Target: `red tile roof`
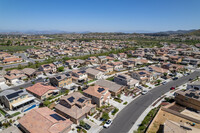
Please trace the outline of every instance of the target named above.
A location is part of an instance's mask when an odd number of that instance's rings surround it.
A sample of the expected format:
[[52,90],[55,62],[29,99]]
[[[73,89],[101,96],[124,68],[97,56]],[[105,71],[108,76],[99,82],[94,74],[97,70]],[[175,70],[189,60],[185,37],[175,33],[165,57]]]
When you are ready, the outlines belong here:
[[55,90],[58,89],[54,87],[49,85],[44,85],[40,83],[37,83],[32,86],[27,88],[26,89],[26,90],[35,94],[39,96],[40,96],[44,95],[47,91],[51,90]]

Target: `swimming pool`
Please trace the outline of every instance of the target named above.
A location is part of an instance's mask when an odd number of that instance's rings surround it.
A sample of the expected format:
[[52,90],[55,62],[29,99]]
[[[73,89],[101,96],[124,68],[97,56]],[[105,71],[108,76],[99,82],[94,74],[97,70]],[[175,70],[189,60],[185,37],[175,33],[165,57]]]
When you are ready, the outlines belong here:
[[33,105],[22,111],[25,112],[32,109],[36,107],[36,104]]

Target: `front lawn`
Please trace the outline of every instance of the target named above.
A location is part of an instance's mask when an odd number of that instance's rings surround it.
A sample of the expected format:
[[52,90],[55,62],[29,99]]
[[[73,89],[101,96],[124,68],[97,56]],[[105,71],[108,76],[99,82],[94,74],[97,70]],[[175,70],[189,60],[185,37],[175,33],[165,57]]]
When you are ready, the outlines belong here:
[[1,109],[0,108],[0,112],[4,117],[6,114],[6,112]]
[[114,79],[114,77],[109,77],[111,78],[107,78],[106,80],[113,81]]

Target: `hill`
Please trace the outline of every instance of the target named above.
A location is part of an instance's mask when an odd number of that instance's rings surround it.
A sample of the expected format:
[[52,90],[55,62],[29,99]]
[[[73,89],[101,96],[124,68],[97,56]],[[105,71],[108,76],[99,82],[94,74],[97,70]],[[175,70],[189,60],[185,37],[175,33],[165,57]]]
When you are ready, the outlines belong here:
[[200,36],[200,29],[198,30],[196,30],[188,33],[188,35],[193,35]]

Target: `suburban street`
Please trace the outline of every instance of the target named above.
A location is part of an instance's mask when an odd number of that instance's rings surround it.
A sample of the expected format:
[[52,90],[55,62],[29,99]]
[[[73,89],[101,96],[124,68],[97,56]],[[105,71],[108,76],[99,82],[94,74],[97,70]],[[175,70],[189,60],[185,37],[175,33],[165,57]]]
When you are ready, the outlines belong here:
[[167,84],[159,86],[153,89],[146,94],[139,97],[133,101],[121,111],[119,113],[114,120],[112,125],[107,129],[103,129],[100,133],[125,133],[129,132],[129,131],[135,122],[148,106],[149,106],[158,98],[162,95],[169,91],[172,86],[174,87],[179,86],[187,82],[191,78],[193,79],[200,75],[200,71],[194,71],[194,72],[187,76],[184,76],[180,78],[177,80],[168,82]]

